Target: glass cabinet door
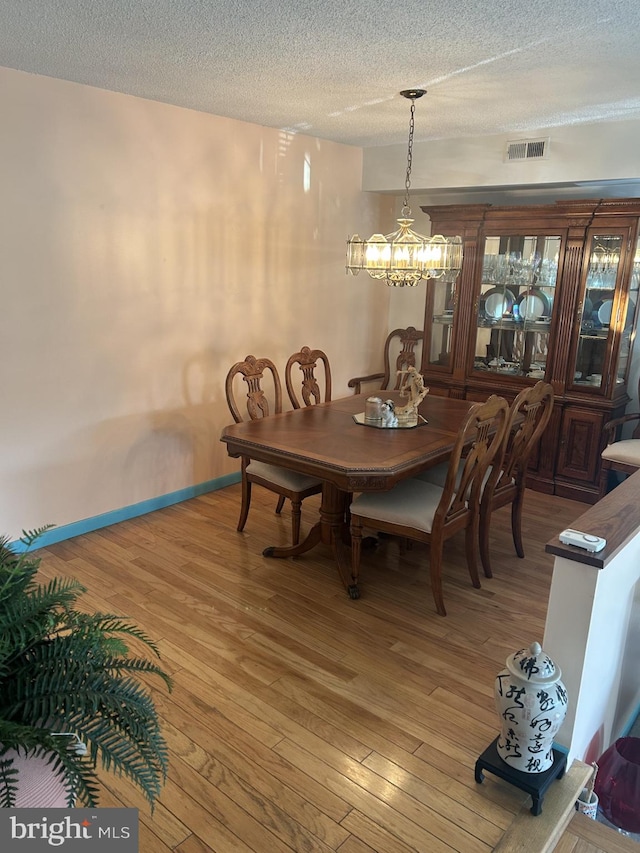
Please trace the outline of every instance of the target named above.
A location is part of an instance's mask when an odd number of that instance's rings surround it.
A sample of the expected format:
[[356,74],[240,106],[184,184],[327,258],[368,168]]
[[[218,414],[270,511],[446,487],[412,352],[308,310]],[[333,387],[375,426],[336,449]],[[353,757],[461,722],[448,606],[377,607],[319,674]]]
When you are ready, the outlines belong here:
[[[638,299],[638,264],[634,262],[628,293],[621,287],[622,269],[621,264],[628,233],[592,232],[586,245],[587,255],[585,278],[580,311],[580,328],[574,366],[573,383],[576,387],[585,388],[604,389],[608,375],[612,375],[618,384],[622,384],[626,378]],[[611,364],[614,334],[620,332],[620,341],[616,365]]]
[[452,360],[454,329],[454,314],[456,303],[456,280],[432,279],[429,283],[427,299],[427,316],[431,318],[431,323],[425,324],[425,359],[429,367],[440,367],[450,369]]
[[477,306],[476,337],[473,370],[529,377],[538,381],[545,375],[562,237],[542,235],[504,235],[485,237],[481,285]]
[[616,380],[618,384],[626,383],[635,333],[640,286],[640,236],[636,245],[631,274],[628,298],[625,314],[625,321],[621,339],[621,344],[616,372]]

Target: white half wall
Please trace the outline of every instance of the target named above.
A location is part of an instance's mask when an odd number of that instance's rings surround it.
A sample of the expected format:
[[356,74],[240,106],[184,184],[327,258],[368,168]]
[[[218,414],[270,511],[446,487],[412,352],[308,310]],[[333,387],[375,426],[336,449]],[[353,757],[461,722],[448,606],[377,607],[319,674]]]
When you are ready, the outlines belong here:
[[636,533],[611,559],[604,568],[599,569],[561,557],[555,558],[544,637],[544,649],[562,670],[562,679],[569,695],[568,713],[556,740],[569,750],[568,762],[577,759],[589,764],[598,758],[607,747],[622,734],[637,708],[640,697],[638,682],[640,667],[637,645],[640,628],[640,533]]

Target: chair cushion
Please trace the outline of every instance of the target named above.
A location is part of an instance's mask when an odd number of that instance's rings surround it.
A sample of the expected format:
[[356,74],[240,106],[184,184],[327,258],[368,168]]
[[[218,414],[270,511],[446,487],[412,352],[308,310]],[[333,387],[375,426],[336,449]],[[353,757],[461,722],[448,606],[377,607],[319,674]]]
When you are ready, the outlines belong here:
[[320,479],[301,474],[288,469],[254,460],[252,460],[246,469],[247,474],[267,480],[277,486],[295,491],[302,491],[315,486],[320,486],[322,482]]
[[633,465],[640,467],[640,439],[629,439],[619,441],[612,444],[605,448],[602,453],[602,458],[610,461]]
[[401,482],[392,489],[384,492],[369,492],[363,493],[353,500],[351,506],[351,514],[368,519],[382,521],[405,526],[427,533],[431,532],[433,519],[443,493],[443,489],[435,485],[416,478],[412,478]]

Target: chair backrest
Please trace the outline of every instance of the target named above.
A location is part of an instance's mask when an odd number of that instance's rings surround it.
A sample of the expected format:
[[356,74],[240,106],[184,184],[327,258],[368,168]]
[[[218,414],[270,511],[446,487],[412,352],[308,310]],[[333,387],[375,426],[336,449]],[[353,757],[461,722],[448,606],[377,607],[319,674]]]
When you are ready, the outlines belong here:
[[274,415],[282,412],[282,389],[278,372],[273,362],[267,358],[256,359],[253,355],[247,355],[244,360],[233,365],[227,375],[225,385],[226,398],[230,410],[235,422],[239,423],[244,420],[237,402],[234,390],[234,378],[240,374],[247,386],[246,403],[246,408],[249,418],[253,420],[270,415],[269,400],[262,383],[266,372],[270,375],[273,385]]
[[497,492],[505,488],[511,488],[514,484],[524,487],[528,462],[533,450],[547,426],[553,410],[554,392],[550,384],[540,380],[536,385],[522,390],[515,398],[510,408],[505,437],[500,459],[496,462],[488,486]]
[[465,420],[461,426],[454,448],[450,456],[448,470],[443,493],[434,518],[434,529],[437,524],[446,525],[465,516],[479,507],[483,483],[488,467],[502,448],[506,431],[509,406],[504,398],[493,395],[486,402],[474,404],[470,409]]
[[[285,381],[288,395],[295,410],[302,407],[294,388],[292,369],[297,363],[302,374],[301,394],[304,405],[308,406],[322,402],[327,402],[331,400],[331,372],[328,357],[323,351],[316,349],[312,350],[305,345],[300,351],[290,356],[285,368]],[[324,396],[315,373],[318,361],[322,362],[324,375]]]
[[392,388],[398,391],[402,381],[401,371],[406,371],[408,367],[415,367],[419,369],[421,365],[416,365],[416,346],[423,341],[423,332],[410,325],[410,327],[396,329],[389,334],[385,342],[384,351],[384,376],[382,381],[381,390]]

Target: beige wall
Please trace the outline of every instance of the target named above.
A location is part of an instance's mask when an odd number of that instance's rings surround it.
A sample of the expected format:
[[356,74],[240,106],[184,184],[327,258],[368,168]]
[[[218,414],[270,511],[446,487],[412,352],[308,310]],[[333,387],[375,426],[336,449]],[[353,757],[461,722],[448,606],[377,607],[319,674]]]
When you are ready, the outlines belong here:
[[360,191],[363,152],[359,149],[43,77],[0,68],[0,178],[1,386],[3,399],[0,432],[0,532],[14,538],[23,529],[51,522],[61,526],[211,480],[238,469],[219,441],[220,430],[230,419],[224,396],[224,377],[229,366],[249,353],[269,356],[282,368],[289,354],[305,344],[325,349],[332,361],[336,397],[347,393],[347,378],[377,366],[388,319],[389,290],[364,277],[345,277],[343,248],[349,232],[372,233],[390,201]]
[[[478,201],[493,202],[493,197],[510,188],[517,188],[515,203],[521,203],[528,190],[542,203],[545,192],[549,201],[559,197],[558,187],[564,197],[637,196],[640,192],[640,160],[637,153],[637,141],[640,130],[640,119],[628,119],[623,121],[610,121],[588,124],[580,124],[495,135],[449,139],[419,140],[414,143],[411,180],[414,196],[421,191],[429,192],[431,203],[463,202],[465,190],[481,191]],[[406,144],[373,147],[365,150],[363,182],[364,190],[399,192],[404,172],[401,166],[406,155]],[[548,156],[543,159],[505,162],[507,142],[539,138],[549,139]],[[447,189],[446,197],[436,198],[439,189]]]

